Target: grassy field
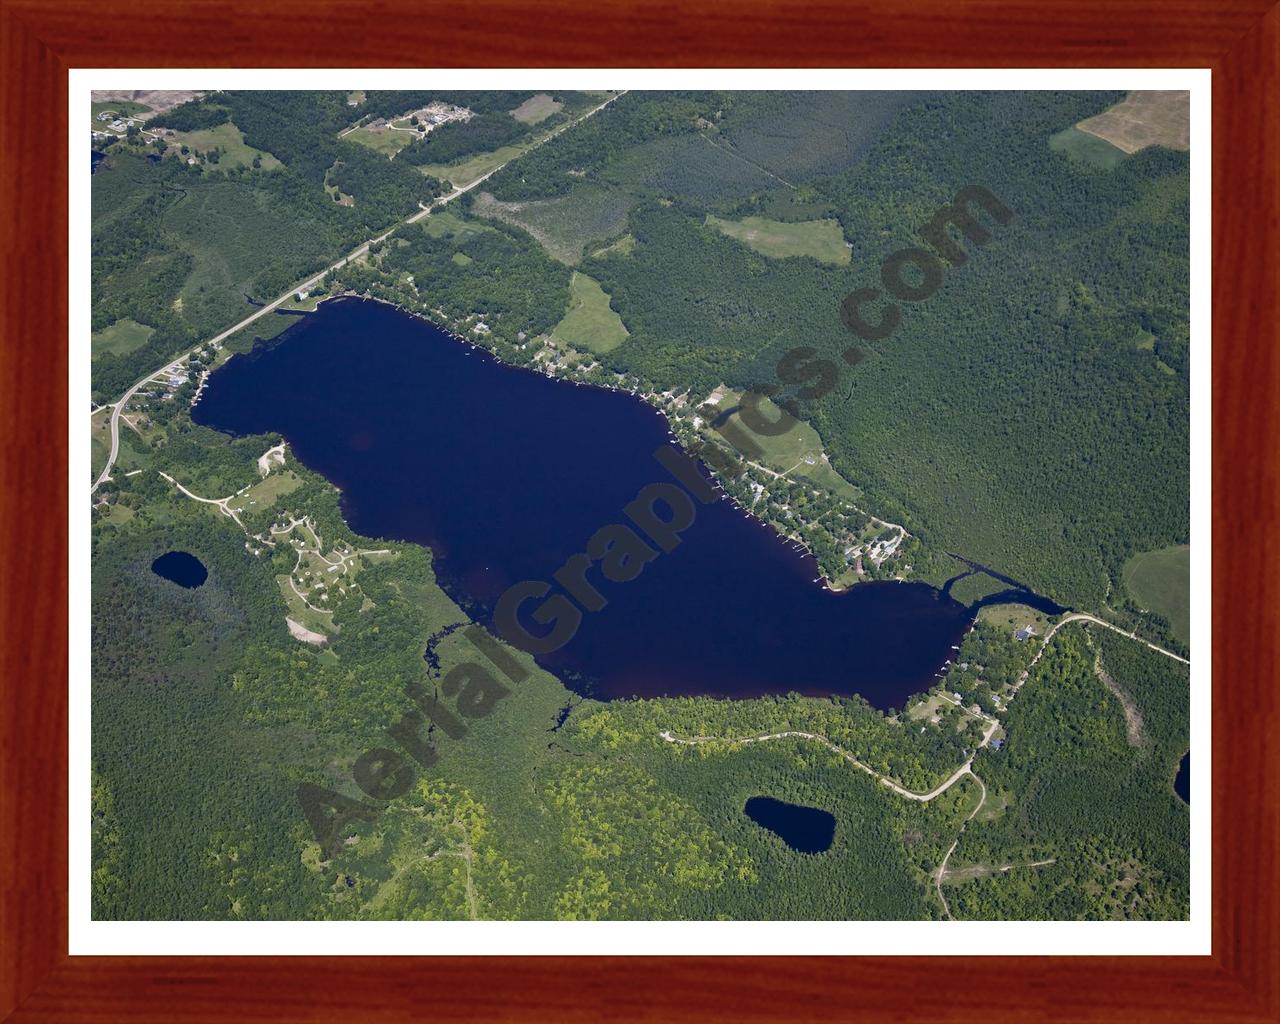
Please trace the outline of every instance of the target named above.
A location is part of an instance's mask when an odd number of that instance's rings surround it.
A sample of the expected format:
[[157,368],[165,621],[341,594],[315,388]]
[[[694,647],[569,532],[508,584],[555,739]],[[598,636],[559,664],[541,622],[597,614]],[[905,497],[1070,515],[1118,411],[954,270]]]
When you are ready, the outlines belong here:
[[1190,579],[1190,546],[1182,545],[1133,555],[1125,564],[1122,575],[1123,583],[1137,604],[1169,619],[1175,634],[1186,643],[1190,643],[1190,612],[1189,601]]
[[[789,430],[778,436],[758,435],[745,424],[738,413],[733,412],[723,426],[737,436],[739,431],[754,441],[764,452],[757,462],[793,480],[804,480],[832,492],[847,501],[857,503],[863,493],[833,469],[826,460],[823,443],[816,430],[806,422],[799,421]],[[737,408],[741,402],[741,392],[718,389],[722,396],[715,406],[722,412]],[[770,419],[777,419],[782,411],[766,397],[760,403],[761,414]]]
[[528,99],[518,107],[511,111],[511,116],[517,120],[527,124],[536,124],[562,109],[563,104],[552,99],[549,95],[540,93]]
[[437,238],[452,235],[460,242],[470,236],[483,234],[494,229],[489,226],[469,220],[464,220],[451,211],[446,209],[431,214],[420,222],[423,231],[430,237]]
[[1064,153],[1071,157],[1105,170],[1114,169],[1127,155],[1122,150],[1103,139],[1083,131],[1076,127],[1070,127],[1050,137],[1049,146],[1052,151]]
[[132,351],[143,345],[154,332],[154,328],[140,324],[133,320],[126,318],[115,322],[108,327],[91,335],[91,352],[94,359],[106,352],[121,355]]
[[480,178],[520,155],[529,147],[529,142],[517,145],[506,146],[488,153],[482,153],[454,164],[440,164],[424,165],[420,167],[422,173],[438,179],[447,181],[457,187],[465,187]]
[[552,257],[568,265],[576,265],[581,259],[585,248],[592,242],[615,236],[626,227],[628,213],[634,204],[634,199],[620,192],[591,186],[580,186],[565,196],[534,202],[500,202],[484,191],[476,198],[474,209],[477,214],[519,226],[531,234]]
[[385,124],[377,127],[367,125],[359,127],[343,136],[346,140],[364,145],[390,158],[414,141],[418,136],[418,132],[397,130]]
[[[799,420],[792,429],[778,436],[767,436],[754,433],[741,419],[739,413],[735,411],[728,418],[724,424],[726,428],[733,426],[754,440],[764,452],[760,460],[765,465],[781,473],[805,466],[804,460],[808,458],[817,463],[823,450],[822,442],[814,428]],[[726,391],[716,405],[722,414],[740,405],[742,392],[736,391]],[[760,402],[761,415],[770,419],[777,419],[782,413],[767,397]]]
[[623,342],[628,335],[627,329],[610,305],[609,297],[595,280],[580,273],[574,273],[571,282],[569,307],[564,317],[552,332],[551,338],[579,349],[585,349],[599,353],[608,352]]
[[779,180],[723,143],[718,144],[702,133],[687,133],[679,135],[654,138],[626,149],[619,158],[610,163],[600,177],[627,192],[648,191],[661,197],[686,196],[703,202],[750,195],[784,186]]
[[1002,604],[987,606],[978,612],[978,619],[994,626],[1006,628],[1013,632],[1028,625],[1032,626],[1037,636],[1043,637],[1051,626],[1052,618],[1028,606],[1019,604]]
[[283,472],[272,473],[252,487],[237,499],[228,504],[236,511],[251,511],[274,505],[278,498],[295,490],[302,484],[302,480],[290,469]]
[[809,256],[823,262],[834,264],[848,264],[852,256],[845,241],[839,222],[834,219],[788,223],[754,216],[737,221],[724,220],[714,216],[708,216],[707,223],[764,255],[775,258]]
[[282,164],[272,154],[250,147],[245,143],[243,133],[233,124],[228,122],[212,128],[189,132],[176,132],[173,137],[165,140],[170,146],[169,153],[181,157],[181,146],[185,145],[193,152],[206,153],[215,148],[219,150],[219,162],[208,167],[226,170],[242,167],[251,167],[255,158],[259,159],[261,168],[268,170],[280,168]]

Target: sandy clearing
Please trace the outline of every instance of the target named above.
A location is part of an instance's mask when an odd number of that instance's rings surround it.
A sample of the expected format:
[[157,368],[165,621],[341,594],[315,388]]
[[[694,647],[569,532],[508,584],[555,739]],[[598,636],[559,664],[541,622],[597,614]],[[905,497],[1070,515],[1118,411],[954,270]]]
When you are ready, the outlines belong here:
[[1101,113],[1078,123],[1076,128],[1106,140],[1129,155],[1154,144],[1185,151],[1190,149],[1189,92],[1183,91],[1135,90],[1129,93],[1125,100]]
[[291,634],[294,638],[306,643],[319,646],[327,643],[328,637],[323,634],[309,630],[291,618],[286,617],[286,622]]

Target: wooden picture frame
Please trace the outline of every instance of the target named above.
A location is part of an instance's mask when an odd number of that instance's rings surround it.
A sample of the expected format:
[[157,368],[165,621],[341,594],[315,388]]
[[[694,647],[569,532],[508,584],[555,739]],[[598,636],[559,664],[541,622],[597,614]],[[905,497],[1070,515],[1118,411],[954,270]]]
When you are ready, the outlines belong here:
[[[0,1019],[17,1022],[146,1021],[649,1020],[1280,1021],[1280,795],[1276,677],[1280,639],[1276,522],[1280,488],[1277,220],[1280,216],[1280,6],[1249,0],[1148,3],[893,0],[872,6],[760,1],[692,9],[669,5],[499,2],[478,6],[356,2],[136,4],[0,0],[0,41],[5,89],[0,167],[5,265],[0,381],[4,438],[0,610],[0,849]],[[1209,67],[1213,77],[1213,523],[1218,540],[1213,574],[1213,951],[1208,957],[862,958],[691,958],[73,957],[68,955],[67,744],[67,374],[67,71],[74,67],[409,67],[439,65],[493,66],[942,67]]]

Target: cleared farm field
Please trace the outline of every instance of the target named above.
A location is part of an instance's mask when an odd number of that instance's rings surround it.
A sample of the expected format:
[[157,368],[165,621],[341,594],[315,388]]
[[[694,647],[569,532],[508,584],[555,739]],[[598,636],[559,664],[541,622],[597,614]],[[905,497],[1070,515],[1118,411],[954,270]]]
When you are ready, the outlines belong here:
[[595,280],[583,274],[575,272],[571,280],[569,305],[565,316],[552,332],[552,340],[561,341],[579,350],[584,349],[599,353],[608,352],[622,343],[628,337],[628,332],[620,317],[610,306],[610,298]]
[[486,225],[470,220],[464,220],[448,209],[435,211],[420,222],[423,230],[430,237],[436,238],[450,236],[460,241],[472,236],[483,234],[494,229]]
[[521,227],[536,239],[553,258],[569,265],[576,265],[582,258],[585,247],[590,243],[615,236],[625,228],[628,214],[635,202],[632,198],[615,191],[583,185],[563,197],[529,202],[501,202],[488,193],[480,193],[474,204],[475,213]]
[[1078,123],[1077,128],[1107,141],[1128,154],[1153,145],[1161,145],[1186,152],[1190,147],[1189,93],[1182,91],[1140,91],[1129,92],[1125,100],[1103,112]]
[[513,118],[527,124],[535,124],[560,111],[564,105],[545,93],[540,93],[530,98],[510,112]]
[[142,346],[154,332],[154,328],[139,323],[127,318],[115,322],[108,327],[91,335],[91,352],[94,359],[105,353],[124,355]]
[[1122,576],[1125,587],[1139,606],[1156,612],[1169,620],[1175,634],[1186,643],[1190,643],[1189,619],[1190,563],[1190,546],[1182,545],[1133,555],[1125,564]]
[[838,221],[834,219],[792,222],[776,221],[754,215],[737,221],[725,220],[712,215],[707,217],[707,223],[764,255],[775,258],[806,256],[831,264],[849,264],[851,254]]

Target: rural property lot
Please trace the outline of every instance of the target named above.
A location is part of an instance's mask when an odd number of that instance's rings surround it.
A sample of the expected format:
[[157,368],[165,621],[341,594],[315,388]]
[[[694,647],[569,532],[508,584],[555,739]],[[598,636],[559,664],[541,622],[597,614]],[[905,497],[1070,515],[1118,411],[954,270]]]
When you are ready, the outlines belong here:
[[1190,549],[1187,544],[1133,555],[1126,563],[1123,572],[1123,582],[1137,603],[1168,618],[1175,634],[1186,643],[1190,643],[1190,612],[1189,601],[1190,579]]
[[530,98],[510,112],[515,119],[527,124],[535,124],[560,111],[564,105],[546,94],[538,94]]
[[613,350],[627,338],[628,332],[617,312],[611,308],[609,297],[595,280],[575,271],[571,283],[570,303],[565,316],[553,331],[552,338],[563,342],[575,348],[601,353]]
[[571,266],[580,262],[587,243],[615,236],[625,228],[629,212],[635,200],[621,191],[584,186],[556,198],[529,202],[501,202],[485,191],[476,196],[474,209],[477,214],[521,227],[537,240],[552,257]]
[[845,241],[839,222],[834,219],[793,222],[782,222],[752,215],[737,221],[724,220],[715,216],[708,216],[707,223],[764,255],[775,258],[798,256],[810,256],[820,261],[835,264],[849,264],[852,253]]
[[1173,149],[1189,151],[1189,93],[1177,91],[1132,91],[1125,100],[1102,113],[1077,123],[1079,129],[1102,138],[1130,154],[1151,145],[1163,145]]

